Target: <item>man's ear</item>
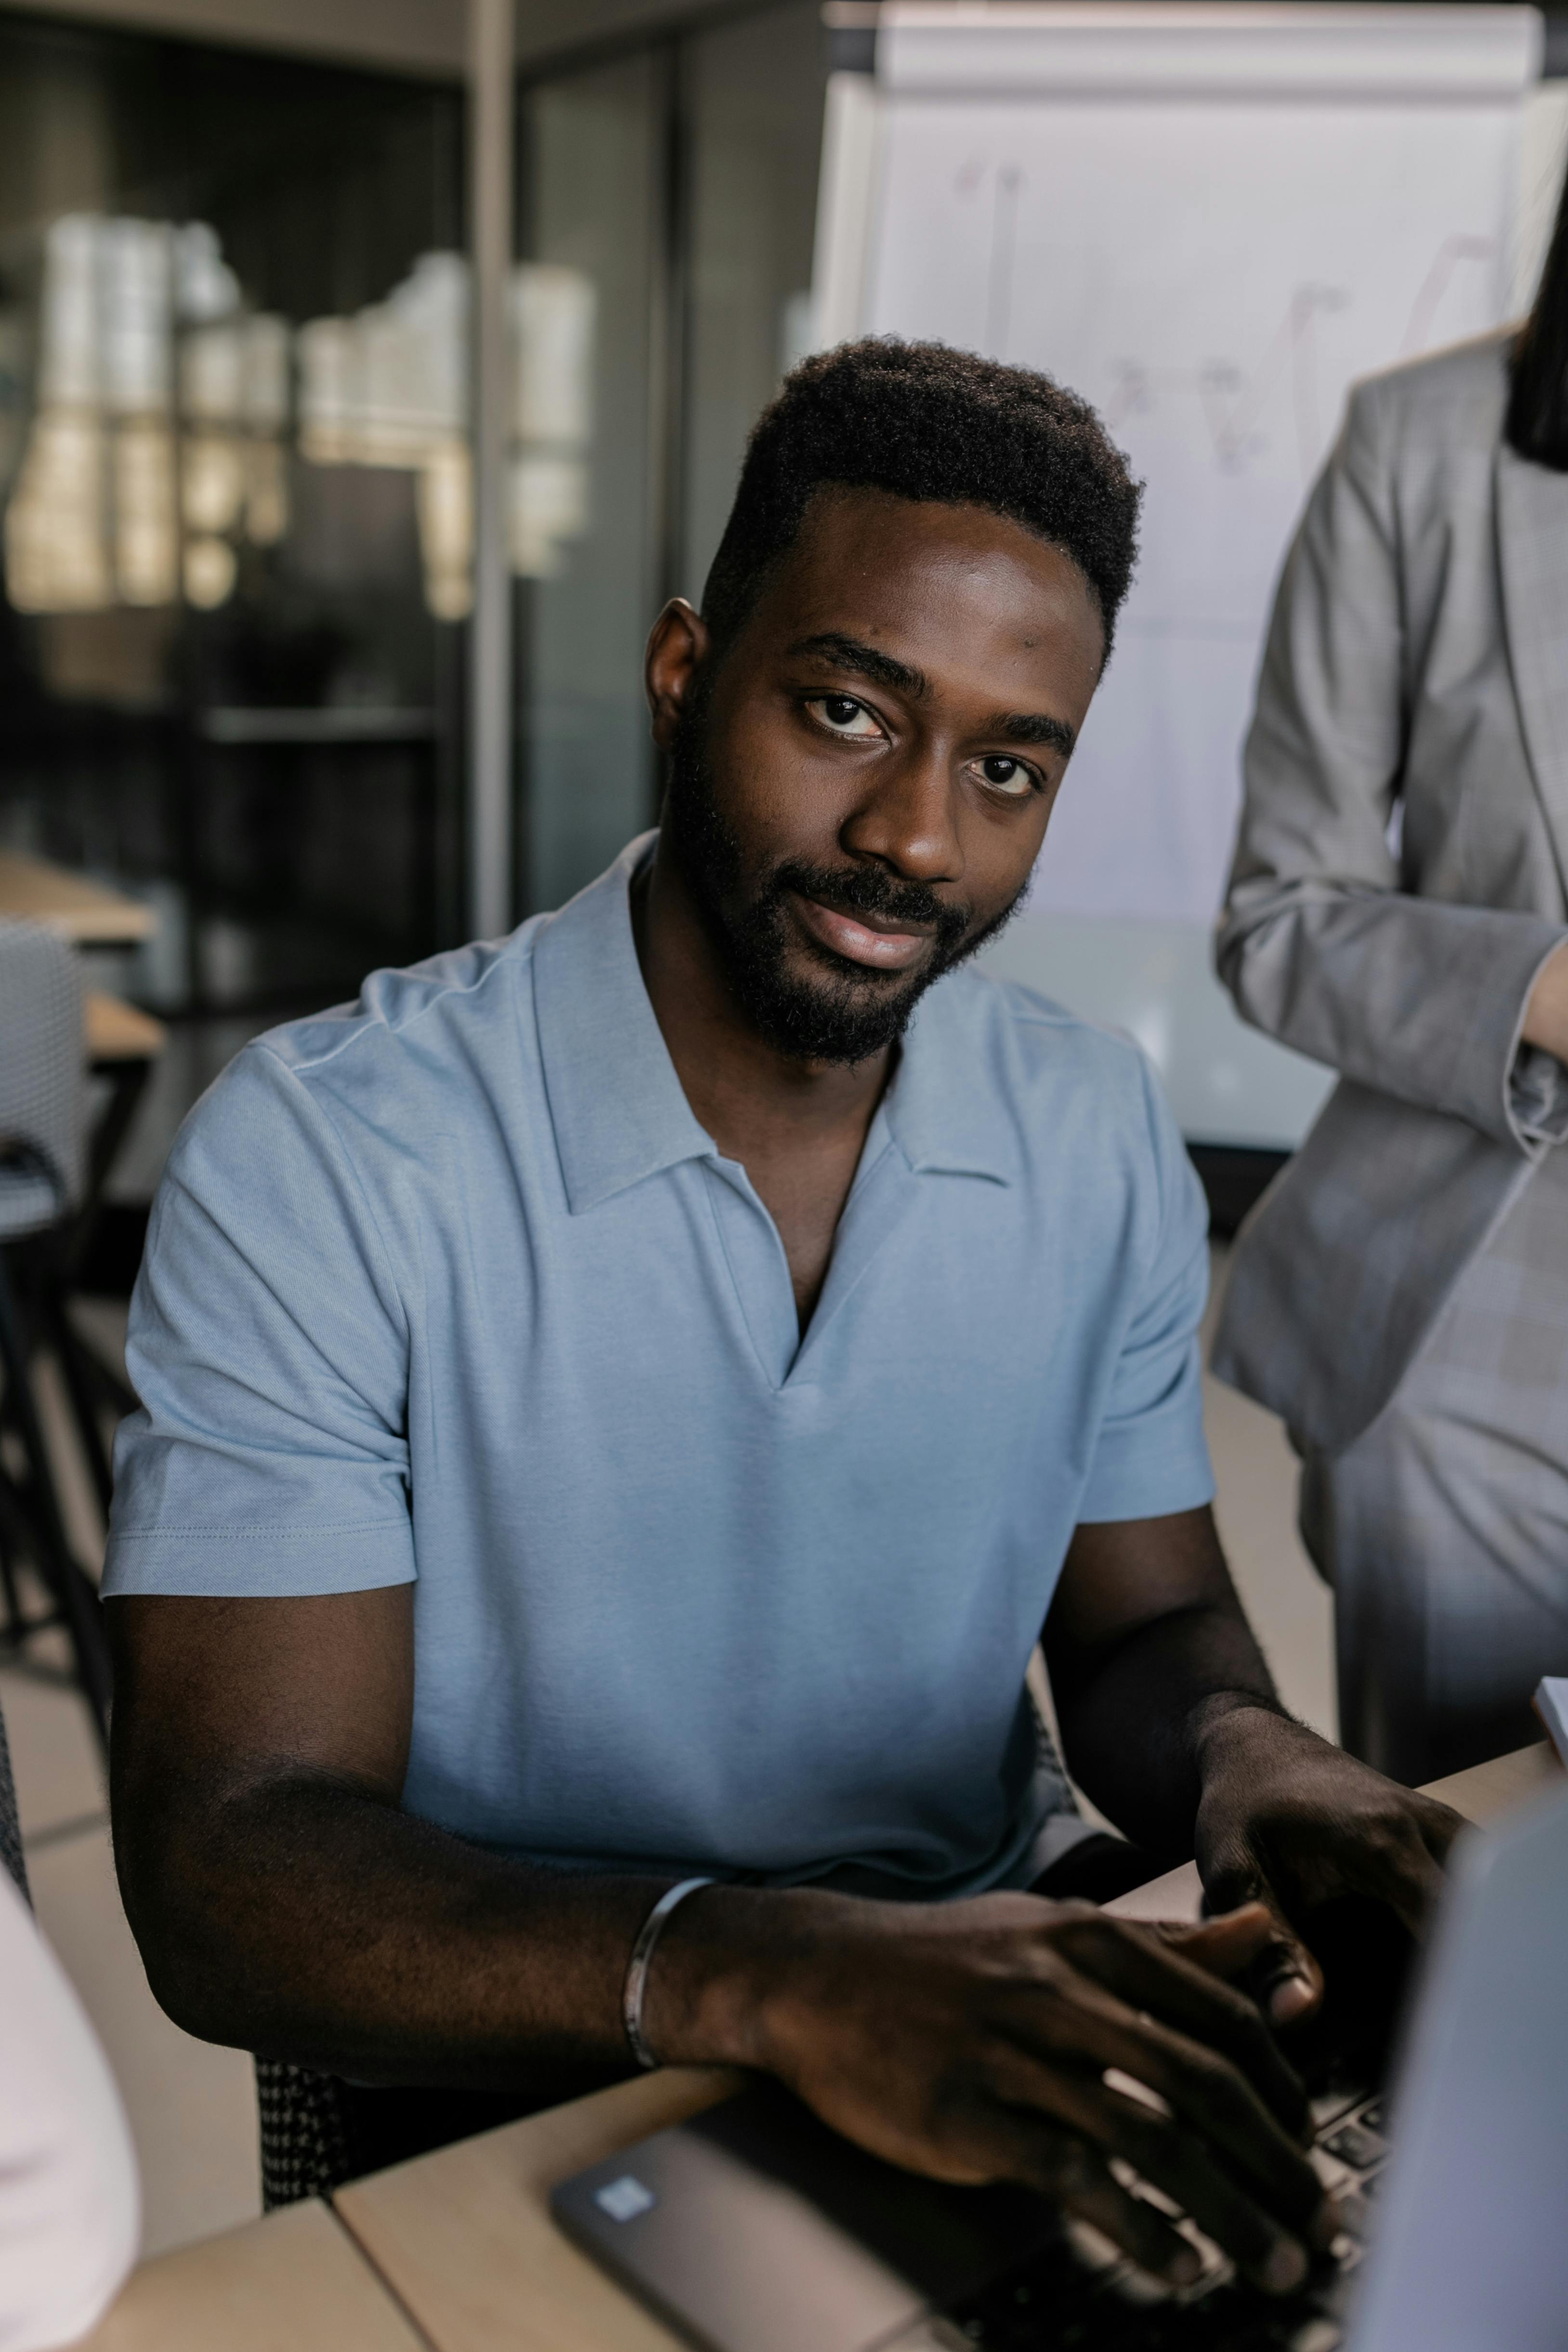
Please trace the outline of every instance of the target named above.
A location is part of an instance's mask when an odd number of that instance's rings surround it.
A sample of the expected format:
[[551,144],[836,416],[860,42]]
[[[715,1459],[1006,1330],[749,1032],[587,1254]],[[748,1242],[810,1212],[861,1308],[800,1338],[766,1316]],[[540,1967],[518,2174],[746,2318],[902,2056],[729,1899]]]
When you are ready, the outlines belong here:
[[671,750],[682,714],[689,705],[697,673],[711,646],[710,631],[689,600],[677,596],[667,604],[655,623],[648,640],[645,661],[645,686],[652,718],[652,734],[660,750]]

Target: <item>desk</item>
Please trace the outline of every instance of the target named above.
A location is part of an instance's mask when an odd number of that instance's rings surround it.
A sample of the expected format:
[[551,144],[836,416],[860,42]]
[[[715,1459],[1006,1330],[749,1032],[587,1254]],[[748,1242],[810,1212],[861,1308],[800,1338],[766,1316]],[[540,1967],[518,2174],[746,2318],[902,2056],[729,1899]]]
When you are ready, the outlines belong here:
[[78,945],[132,945],[153,937],[159,926],[155,908],[51,863],[16,853],[0,853],[0,917],[32,921],[45,926]]
[[259,2221],[153,2260],[137,2270],[98,2328],[82,2342],[79,2352],[427,2352],[417,2334],[324,2204],[315,2201],[287,2208]]
[[98,990],[87,990],[83,1002],[85,1049],[89,1065],[98,1069],[131,1063],[150,1063],[160,1055],[167,1044],[167,1031],[160,1021],[121,998]]
[[[670,2069],[591,2095],[351,2185],[333,2200],[338,2214],[440,2352],[674,2352],[678,2340],[558,2232],[548,2211],[549,2190],[560,2180],[623,2147],[718,2101],[742,2078],[721,2071]],[[1550,1781],[1556,1769],[1544,1744],[1436,1784],[1432,1791],[1476,1822],[1491,1818]],[[1109,1908],[1144,1916],[1197,1916],[1198,1881],[1189,1864]]]

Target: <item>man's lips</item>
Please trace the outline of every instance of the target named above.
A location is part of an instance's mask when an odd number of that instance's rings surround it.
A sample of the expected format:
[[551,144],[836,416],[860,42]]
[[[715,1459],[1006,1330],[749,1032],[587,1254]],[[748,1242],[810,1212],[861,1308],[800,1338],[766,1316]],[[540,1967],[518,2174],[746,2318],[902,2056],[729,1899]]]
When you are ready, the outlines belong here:
[[935,936],[934,927],[921,929],[876,916],[855,917],[796,892],[790,893],[804,925],[812,936],[838,957],[879,970],[898,971],[912,967],[929,952]]

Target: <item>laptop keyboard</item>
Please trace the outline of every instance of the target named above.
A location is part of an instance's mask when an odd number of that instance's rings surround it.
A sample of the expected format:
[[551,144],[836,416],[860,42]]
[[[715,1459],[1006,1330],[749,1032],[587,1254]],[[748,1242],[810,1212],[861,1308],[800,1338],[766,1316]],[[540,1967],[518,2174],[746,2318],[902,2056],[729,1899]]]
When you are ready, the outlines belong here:
[[1385,2155],[1382,2098],[1340,2092],[1314,2101],[1314,2167],[1341,2202],[1345,2223],[1331,2251],[1317,2261],[1302,2288],[1290,2297],[1269,2297],[1239,2279],[1228,2260],[1184,2218],[1176,2224],[1205,2257],[1205,2272],[1194,2286],[1173,2293],[1123,2259],[1100,2234],[1073,2222],[1020,2267],[939,2316],[925,2318],[882,2348],[882,2352],[1337,2352]]

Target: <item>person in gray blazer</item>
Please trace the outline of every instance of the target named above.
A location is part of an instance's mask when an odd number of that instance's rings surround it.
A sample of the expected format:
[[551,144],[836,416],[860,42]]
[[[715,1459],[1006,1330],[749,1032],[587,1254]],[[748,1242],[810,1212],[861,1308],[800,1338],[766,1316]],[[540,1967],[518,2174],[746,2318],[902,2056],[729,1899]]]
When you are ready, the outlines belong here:
[[1362,383],[1352,393],[1340,441],[1312,493],[1278,593],[1245,760],[1245,801],[1216,965],[1244,1019],[1342,1075],[1310,1137],[1254,1211],[1239,1236],[1213,1358],[1218,1374],[1282,1415],[1302,1460],[1301,1532],[1334,1593],[1342,1736],[1348,1748],[1411,1784],[1539,1737],[1528,1703],[1542,1674],[1568,1672],[1568,190],[1528,322]]

